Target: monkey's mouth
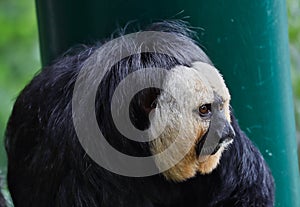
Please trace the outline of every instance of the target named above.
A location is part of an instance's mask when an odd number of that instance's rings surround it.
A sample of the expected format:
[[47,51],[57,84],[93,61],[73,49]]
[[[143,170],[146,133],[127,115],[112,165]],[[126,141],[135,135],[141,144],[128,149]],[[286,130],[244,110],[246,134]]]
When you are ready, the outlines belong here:
[[214,155],[222,146],[225,146],[229,144],[233,141],[233,138],[229,137],[224,138],[226,139],[221,139],[217,145],[214,150],[210,155]]
[[233,141],[233,137],[230,136],[226,137],[220,139],[218,143],[212,146],[213,145],[208,146],[204,146],[205,141],[206,141],[209,130],[207,130],[207,131],[203,136],[196,144],[196,156],[198,157],[201,155],[199,154],[206,156],[212,155],[216,154],[219,149],[223,146],[225,146],[232,142]]

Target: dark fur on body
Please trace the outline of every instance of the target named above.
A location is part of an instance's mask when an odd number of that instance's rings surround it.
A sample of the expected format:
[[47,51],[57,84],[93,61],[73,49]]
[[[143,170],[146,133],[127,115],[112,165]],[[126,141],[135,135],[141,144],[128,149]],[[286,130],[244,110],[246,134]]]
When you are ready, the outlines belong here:
[[[274,206],[274,187],[272,175],[260,153],[240,129],[234,116],[232,114],[232,125],[236,133],[233,143],[224,151],[219,165],[212,173],[205,175],[198,174],[193,178],[177,183],[167,180],[161,175],[139,178],[124,177],[110,172],[97,165],[85,152],[77,139],[72,120],[72,106],[71,101],[75,81],[84,61],[88,59],[98,46],[89,47],[83,46],[67,53],[53,65],[44,68],[21,93],[16,102],[7,127],[6,138],[6,148],[8,156],[8,184],[15,207],[51,207],[55,206],[66,207],[181,207],[189,206],[227,207]],[[169,69],[177,65],[184,65],[189,66],[195,58],[185,59],[175,58],[153,53],[134,55],[119,62],[101,83],[99,89],[102,93],[98,94],[96,101],[96,112],[100,127],[107,140],[116,148],[121,151],[136,156],[145,156],[150,154],[148,143],[140,143],[129,140],[122,136],[115,128],[110,113],[110,100],[113,92],[118,83],[131,72],[143,67],[157,67]],[[150,94],[151,90],[140,94],[132,103],[131,116],[133,123],[140,129],[147,128],[149,124],[148,116],[140,109],[144,97]],[[150,30],[177,32],[181,35],[187,36],[186,29],[177,24],[165,24],[154,24]],[[206,55],[202,53],[197,60],[211,64]]]

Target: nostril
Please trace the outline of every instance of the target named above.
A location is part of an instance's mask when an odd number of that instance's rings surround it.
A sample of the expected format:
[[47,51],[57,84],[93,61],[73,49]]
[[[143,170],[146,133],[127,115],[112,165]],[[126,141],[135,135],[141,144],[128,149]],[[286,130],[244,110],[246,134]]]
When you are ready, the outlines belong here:
[[226,124],[223,131],[222,136],[220,140],[220,144],[221,143],[225,141],[228,140],[228,141],[234,138],[235,136],[235,132],[230,124]]

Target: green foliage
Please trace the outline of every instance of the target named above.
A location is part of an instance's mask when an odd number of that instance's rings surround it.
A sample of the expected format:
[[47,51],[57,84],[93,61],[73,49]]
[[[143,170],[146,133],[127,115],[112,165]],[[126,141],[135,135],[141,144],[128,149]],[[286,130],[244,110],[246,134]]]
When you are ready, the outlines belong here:
[[[34,1],[22,1],[0,0],[0,101],[0,178],[4,177],[6,165],[6,159],[3,140],[6,123],[11,112],[12,106],[16,97],[25,85],[32,77],[40,67],[39,54],[37,25],[35,13]],[[2,189],[4,195],[7,199],[8,206],[12,206],[6,186],[5,185]]]
[[0,28],[1,33],[0,38],[0,111],[0,137],[1,142],[0,149],[0,166],[5,166],[5,154],[2,139],[7,121],[14,101],[20,91],[28,81],[29,81],[40,66],[39,58],[38,39],[37,25],[35,13],[34,1],[20,1],[0,0]]
[[294,96],[295,112],[296,126],[297,130],[298,152],[298,156],[299,166],[300,164],[300,1],[298,0],[287,0],[288,6],[288,14],[289,36],[290,45],[291,65],[291,73],[293,88]]
[[291,67],[292,81],[294,94],[294,98],[296,117],[296,125],[298,133],[300,130],[300,2],[297,0],[288,0],[288,12],[289,34],[290,47],[291,63]]

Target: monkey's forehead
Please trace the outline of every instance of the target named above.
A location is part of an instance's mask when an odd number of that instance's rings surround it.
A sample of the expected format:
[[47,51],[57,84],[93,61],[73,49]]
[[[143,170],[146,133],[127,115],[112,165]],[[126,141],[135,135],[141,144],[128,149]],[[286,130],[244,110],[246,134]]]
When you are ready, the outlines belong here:
[[199,101],[206,102],[212,102],[214,99],[214,93],[218,94],[225,101],[230,101],[230,95],[223,78],[219,72],[216,68],[206,63],[200,62],[195,62],[189,67],[180,65],[175,67],[171,69],[165,80],[164,86],[167,91],[171,91],[178,96],[185,98],[190,98],[192,97],[200,99]]
[[192,64],[192,68],[193,68],[199,72],[202,76],[206,78],[213,90],[225,100],[230,100],[230,94],[228,89],[222,76],[218,70],[214,67],[213,66],[203,62],[195,62],[193,63]]

